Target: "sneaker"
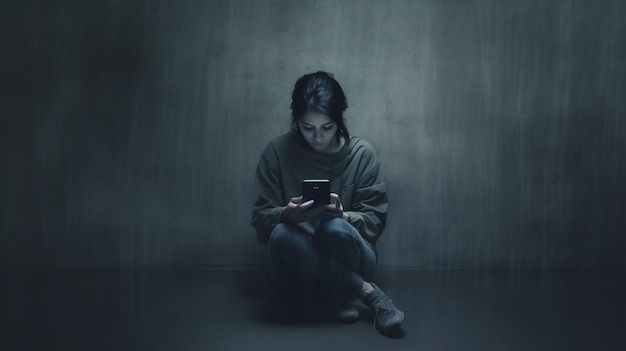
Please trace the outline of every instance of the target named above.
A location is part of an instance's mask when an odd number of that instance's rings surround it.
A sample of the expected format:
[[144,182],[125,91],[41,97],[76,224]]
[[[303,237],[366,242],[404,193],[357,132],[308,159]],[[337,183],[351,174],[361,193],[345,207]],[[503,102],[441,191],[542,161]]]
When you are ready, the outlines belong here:
[[378,332],[386,332],[401,325],[404,320],[404,313],[400,311],[379,287],[372,283],[374,290],[370,293],[363,296],[362,301],[373,311],[374,317],[374,330]]
[[343,323],[352,323],[356,322],[359,318],[359,312],[356,306],[354,306],[350,301],[345,301],[337,306],[335,310],[335,318],[339,321]]

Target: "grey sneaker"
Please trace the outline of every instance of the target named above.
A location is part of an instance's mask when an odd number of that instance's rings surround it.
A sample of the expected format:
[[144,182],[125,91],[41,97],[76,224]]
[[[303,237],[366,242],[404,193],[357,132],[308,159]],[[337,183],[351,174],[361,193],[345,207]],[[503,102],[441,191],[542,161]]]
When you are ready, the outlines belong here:
[[404,320],[404,313],[397,308],[393,303],[391,299],[387,297],[385,293],[376,285],[372,284],[374,291],[362,297],[362,301],[373,311],[374,317],[374,329],[375,331],[384,333],[400,326]]

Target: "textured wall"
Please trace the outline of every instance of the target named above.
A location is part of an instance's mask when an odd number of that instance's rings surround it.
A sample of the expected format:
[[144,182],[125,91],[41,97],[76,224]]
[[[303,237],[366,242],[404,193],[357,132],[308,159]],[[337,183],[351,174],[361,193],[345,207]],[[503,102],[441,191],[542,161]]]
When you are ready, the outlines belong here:
[[388,228],[380,242],[381,264],[387,267],[626,267],[625,217],[626,135],[626,53],[625,2],[611,1],[131,1],[27,1],[0,4],[3,48],[0,97],[2,150],[0,267],[136,267],[177,266],[208,267],[264,265],[264,248],[258,245],[248,221],[254,196],[253,173],[260,151],[269,139],[289,129],[289,96],[296,78],[319,68],[334,73],[346,91],[350,107],[346,116],[352,133],[371,141],[381,154],[391,202]]

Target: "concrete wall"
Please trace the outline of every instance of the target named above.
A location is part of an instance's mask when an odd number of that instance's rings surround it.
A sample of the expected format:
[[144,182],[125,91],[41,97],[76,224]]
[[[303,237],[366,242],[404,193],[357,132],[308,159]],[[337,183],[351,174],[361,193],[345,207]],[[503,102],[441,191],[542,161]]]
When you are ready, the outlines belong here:
[[346,91],[350,107],[346,116],[351,132],[370,141],[381,153],[391,203],[388,227],[379,244],[382,266],[400,268],[500,267],[625,267],[626,85],[626,4],[621,1],[330,1],[41,1],[2,2],[1,9],[1,160],[0,267],[224,267],[264,265],[264,252],[248,223],[254,198],[253,173],[261,149],[269,139],[289,129],[289,94],[297,77],[319,69],[333,72]]

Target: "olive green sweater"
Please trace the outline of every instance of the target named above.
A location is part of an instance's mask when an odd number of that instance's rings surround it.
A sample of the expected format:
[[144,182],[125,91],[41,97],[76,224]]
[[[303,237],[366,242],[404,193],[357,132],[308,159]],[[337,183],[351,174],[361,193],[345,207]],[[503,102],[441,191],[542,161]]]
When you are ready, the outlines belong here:
[[[374,245],[385,227],[388,204],[385,184],[379,168],[379,158],[370,143],[357,137],[353,137],[335,154],[324,154],[313,151],[297,132],[291,131],[271,141],[262,152],[258,164],[255,177],[257,189],[259,194],[253,208],[251,223],[257,230],[259,241],[266,242],[275,225],[280,223],[282,209],[294,197],[301,196],[301,180],[306,179],[331,179],[331,191],[338,194],[351,223],[367,241]],[[313,234],[318,219],[298,224],[304,231]]]

